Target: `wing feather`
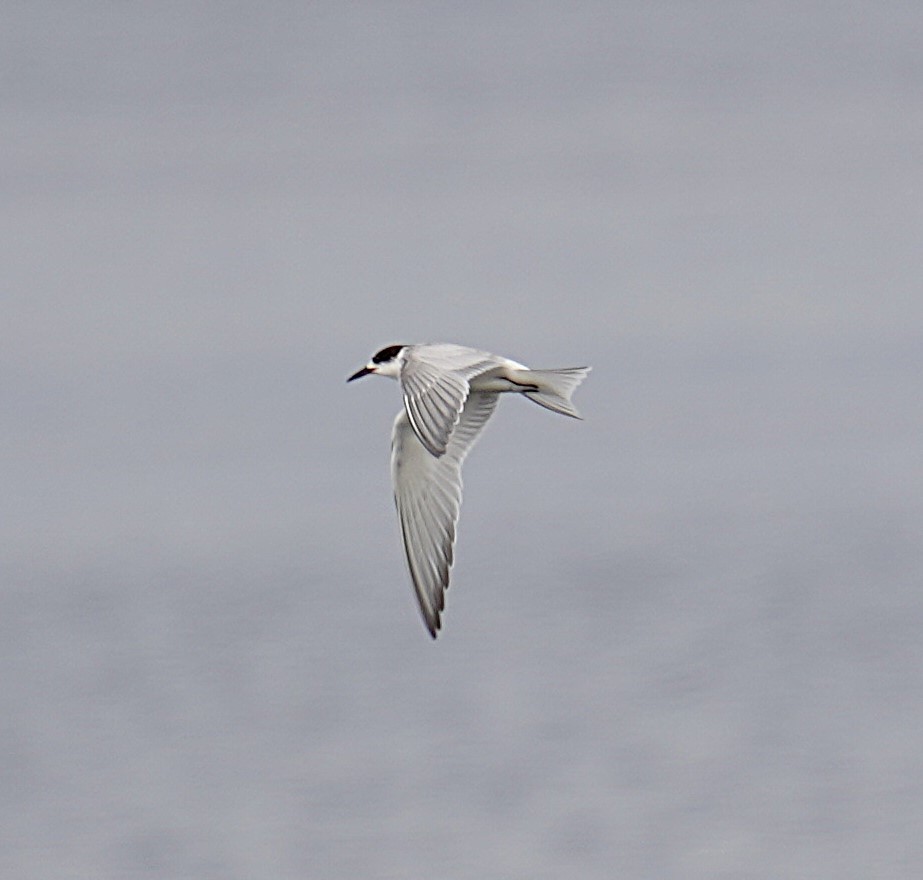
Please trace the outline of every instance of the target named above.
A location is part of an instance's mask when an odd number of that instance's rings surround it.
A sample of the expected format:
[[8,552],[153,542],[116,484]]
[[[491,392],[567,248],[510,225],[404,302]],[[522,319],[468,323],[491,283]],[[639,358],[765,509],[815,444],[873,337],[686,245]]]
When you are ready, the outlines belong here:
[[469,379],[496,365],[497,359],[488,353],[452,344],[429,344],[421,346],[409,346],[404,358],[400,377],[405,408],[411,427],[425,448],[435,457],[446,454],[450,438],[458,423],[469,392]]
[[431,453],[416,432],[408,409],[400,411],[394,422],[391,461],[395,500],[408,567],[426,627],[434,639],[440,626],[440,615],[444,608],[444,596],[454,558],[454,544],[462,491],[461,468],[463,461],[496,407],[498,394],[485,392],[471,392],[464,403],[454,431],[448,439],[444,455],[437,457]]

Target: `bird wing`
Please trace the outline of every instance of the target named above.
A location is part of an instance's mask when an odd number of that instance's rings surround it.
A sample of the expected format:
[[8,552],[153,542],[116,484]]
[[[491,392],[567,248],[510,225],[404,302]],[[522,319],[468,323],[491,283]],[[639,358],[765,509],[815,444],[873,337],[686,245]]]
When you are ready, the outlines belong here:
[[410,346],[402,367],[400,378],[405,409],[411,428],[430,454],[437,457],[445,454],[452,434],[456,427],[469,392],[469,379],[496,365],[498,360],[488,353],[453,344],[428,344],[417,346]]
[[444,595],[449,583],[449,573],[454,557],[454,544],[462,492],[461,464],[497,405],[498,394],[485,392],[471,392],[463,406],[457,425],[448,442],[445,454],[438,458],[431,455],[414,430],[407,411],[402,409],[395,419],[392,437],[391,463],[395,502],[401,527],[403,544],[411,576],[426,627],[434,639],[440,626],[440,614],[444,608]]

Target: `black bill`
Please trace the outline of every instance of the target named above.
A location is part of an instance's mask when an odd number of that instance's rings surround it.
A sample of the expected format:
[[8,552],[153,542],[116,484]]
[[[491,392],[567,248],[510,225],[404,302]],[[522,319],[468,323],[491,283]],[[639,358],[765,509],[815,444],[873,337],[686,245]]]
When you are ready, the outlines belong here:
[[362,377],[373,372],[373,370],[366,366],[361,369],[347,379],[346,381],[349,382]]

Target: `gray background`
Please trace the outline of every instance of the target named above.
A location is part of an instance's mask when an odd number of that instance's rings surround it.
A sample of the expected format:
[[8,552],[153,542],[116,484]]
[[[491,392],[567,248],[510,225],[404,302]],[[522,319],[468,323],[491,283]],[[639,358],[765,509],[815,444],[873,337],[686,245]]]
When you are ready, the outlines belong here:
[[[923,14],[918,3],[117,3],[6,4],[0,14],[0,254],[3,501],[0,510],[0,873],[9,878],[524,878],[913,878],[923,873],[923,413]],[[468,463],[458,562],[440,641],[425,635],[403,565],[386,463],[397,386],[374,379],[346,387],[343,379],[386,343],[442,340],[473,344],[540,367],[591,363],[596,369],[577,396],[583,424],[507,399]]]

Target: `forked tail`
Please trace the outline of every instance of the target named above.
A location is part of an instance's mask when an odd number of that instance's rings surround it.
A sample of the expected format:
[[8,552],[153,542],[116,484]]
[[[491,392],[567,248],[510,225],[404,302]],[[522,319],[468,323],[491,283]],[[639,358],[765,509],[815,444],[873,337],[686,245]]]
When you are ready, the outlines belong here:
[[522,392],[525,396],[537,404],[552,411],[578,419],[582,418],[571,402],[571,396],[590,371],[591,367],[579,367],[548,370],[525,370],[520,372],[523,381],[536,386],[538,390]]

